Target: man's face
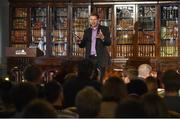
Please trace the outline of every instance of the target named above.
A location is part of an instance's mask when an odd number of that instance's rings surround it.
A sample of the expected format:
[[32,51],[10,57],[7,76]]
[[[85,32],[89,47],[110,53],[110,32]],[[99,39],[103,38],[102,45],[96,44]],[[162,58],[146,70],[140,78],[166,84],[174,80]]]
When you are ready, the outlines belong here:
[[91,27],[96,27],[98,25],[99,21],[99,18],[98,20],[96,16],[90,16],[89,20]]

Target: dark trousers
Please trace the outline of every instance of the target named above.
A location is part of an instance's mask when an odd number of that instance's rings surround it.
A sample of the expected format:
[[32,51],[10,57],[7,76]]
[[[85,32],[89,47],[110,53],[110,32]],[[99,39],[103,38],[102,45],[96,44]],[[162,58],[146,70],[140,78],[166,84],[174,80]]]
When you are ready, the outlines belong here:
[[93,63],[95,65],[96,69],[100,71],[99,74],[100,72],[100,82],[102,83],[104,75],[105,75],[105,71],[106,69],[107,68],[100,66],[98,61],[97,56],[89,56],[89,58]]

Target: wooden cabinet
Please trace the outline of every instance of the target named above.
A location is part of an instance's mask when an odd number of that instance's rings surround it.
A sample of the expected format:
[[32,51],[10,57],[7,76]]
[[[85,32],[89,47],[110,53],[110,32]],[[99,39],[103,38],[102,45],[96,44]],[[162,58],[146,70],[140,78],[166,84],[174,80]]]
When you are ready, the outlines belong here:
[[178,1],[173,1],[169,2],[165,1],[150,1],[136,2],[138,1],[130,2],[122,2],[124,1],[115,2],[111,4],[107,2],[100,2],[96,1],[94,7],[98,6],[102,8],[107,5],[109,8],[113,8],[111,24],[110,26],[112,26],[111,31],[113,34],[112,41],[113,41],[111,53],[112,51],[112,58],[115,64],[122,61],[122,59],[127,60],[127,65],[133,65],[136,67],[143,63],[148,63],[152,65],[154,70],[161,71],[167,70],[169,68],[177,69],[178,68],[177,64],[179,64],[179,50],[180,46],[179,39],[180,41],[179,32],[179,15],[180,7]]
[[89,26],[88,18],[91,12],[98,12],[100,16],[101,24],[109,27],[111,33],[112,45],[108,49],[110,55],[114,64],[115,64],[123,60],[127,60],[127,64],[137,66],[142,63],[151,63],[155,70],[162,70],[167,66],[168,68],[168,62],[176,68],[177,68],[176,64],[179,62],[180,46],[180,35],[179,27],[180,5],[179,1],[142,1],[126,2],[122,1],[94,0],[84,2],[81,0],[59,1],[44,0],[42,1],[32,1],[24,2],[20,0],[10,0],[10,46],[15,47],[38,47],[43,50],[46,56],[67,57],[77,56],[80,57],[84,57],[84,53],[85,49],[81,49],[77,46],[75,37],[79,37],[82,38],[84,29]]
[[45,55],[52,56],[83,56],[85,50],[78,48],[76,43],[75,36],[76,35],[82,38],[84,29],[89,26],[88,19],[90,12],[90,3],[86,3],[80,4],[76,3],[68,3],[64,1],[60,1],[56,3],[52,1],[41,1],[43,2],[32,1],[24,2],[22,1],[12,2],[17,0],[10,0],[10,17],[10,22],[13,24],[10,24],[10,46],[22,48],[27,47],[37,47],[43,51]]
[[10,38],[11,45],[14,47],[26,47],[27,43],[28,45],[28,39],[29,41],[28,36],[28,8],[24,7],[18,7],[18,6],[15,8],[10,9],[15,13],[11,14],[12,17],[10,18],[12,18],[10,24],[11,25]]

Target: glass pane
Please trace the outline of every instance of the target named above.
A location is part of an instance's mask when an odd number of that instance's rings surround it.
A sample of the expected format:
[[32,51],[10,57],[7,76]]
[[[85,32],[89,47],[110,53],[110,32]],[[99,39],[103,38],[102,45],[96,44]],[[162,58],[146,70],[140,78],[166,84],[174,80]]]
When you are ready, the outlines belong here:
[[138,8],[138,39],[137,37],[138,41],[138,56],[141,57],[155,57],[155,32],[156,34],[155,26],[156,22],[155,24],[156,19],[155,21],[156,15],[156,6],[152,5],[139,5]]
[[53,31],[51,35],[52,37],[52,55],[55,56],[63,56],[67,55],[67,26],[68,22],[67,17],[67,12],[68,14],[67,8],[63,7],[62,8],[58,7],[57,8],[53,8],[53,22],[52,20],[53,27]]
[[44,53],[45,55],[46,45],[46,37],[47,33],[46,35],[47,21],[47,8],[39,7],[33,7],[35,8],[31,8],[31,38],[30,47],[36,47],[38,46],[40,50],[42,50]]
[[163,57],[177,57],[178,55],[178,16],[179,18],[178,13],[178,6],[176,5],[172,5],[168,6],[161,6],[161,48],[160,55]]
[[133,56],[133,44],[134,30],[135,14],[135,6],[131,5],[117,5],[115,10],[116,12],[116,45],[117,43],[116,50],[116,57],[128,57]]
[[12,19],[13,17],[12,23],[11,30],[12,28],[11,33],[11,39],[12,43],[19,44],[18,47],[21,47],[20,43],[21,45],[22,43],[23,48],[25,43],[26,45],[28,41],[27,38],[27,22],[28,18],[27,20],[28,9],[26,8],[14,8],[12,12],[13,12],[12,15],[13,15]]
[[139,26],[139,30],[154,30],[155,28],[155,24],[156,10],[155,6],[138,6],[138,14]]
[[73,40],[72,55],[75,56],[84,56],[84,53],[85,49],[79,48],[79,47],[76,42],[76,36],[81,37],[79,38],[83,38],[83,34],[85,29],[89,27],[89,21],[88,19],[89,15],[89,11],[88,6],[86,7],[74,7],[73,10]]

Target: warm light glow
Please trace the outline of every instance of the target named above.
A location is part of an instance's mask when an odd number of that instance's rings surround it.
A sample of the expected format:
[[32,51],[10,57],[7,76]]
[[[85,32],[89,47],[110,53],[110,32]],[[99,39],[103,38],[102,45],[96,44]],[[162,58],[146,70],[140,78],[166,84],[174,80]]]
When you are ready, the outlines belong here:
[[128,35],[126,34],[122,36],[124,37],[122,38],[128,38]]
[[112,70],[117,71],[123,71],[123,69],[119,69],[115,68]]
[[4,78],[6,79],[4,80],[9,81],[9,78],[7,77]]
[[23,79],[22,82],[26,82],[27,81]]

